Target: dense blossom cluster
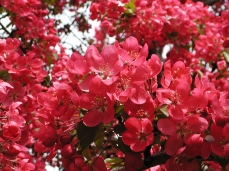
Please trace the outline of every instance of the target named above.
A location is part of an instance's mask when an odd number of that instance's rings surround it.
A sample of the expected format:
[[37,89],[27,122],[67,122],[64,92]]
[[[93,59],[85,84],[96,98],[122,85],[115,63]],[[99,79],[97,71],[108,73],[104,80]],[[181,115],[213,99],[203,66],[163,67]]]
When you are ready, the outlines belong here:
[[[1,0],[0,5],[8,14],[16,29],[5,39],[0,39],[0,171],[28,171],[33,170],[44,171],[47,162],[67,171],[105,171],[119,170],[136,171],[140,170],[151,171],[193,171],[210,169],[215,170],[229,169],[229,85],[228,81],[229,45],[229,11],[225,10],[218,17],[200,2],[169,0],[144,1],[140,0],[131,1],[125,0],[93,1],[90,7],[91,19],[96,19],[101,21],[100,29],[96,34],[97,43],[88,47],[84,56],[76,52],[69,56],[65,53],[65,49],[61,46],[55,25],[55,20],[48,17],[49,9],[53,5],[58,4],[56,9],[60,14],[68,2],[63,0],[52,4],[47,1],[33,0]],[[167,55],[167,59],[162,62],[161,55],[162,47],[167,44],[173,44],[172,48]],[[107,34],[118,39],[113,45],[104,45]],[[87,2],[84,1],[71,1],[70,3],[78,7]],[[59,46],[60,51],[55,50],[55,46]],[[1,24],[1,28],[7,29]]]

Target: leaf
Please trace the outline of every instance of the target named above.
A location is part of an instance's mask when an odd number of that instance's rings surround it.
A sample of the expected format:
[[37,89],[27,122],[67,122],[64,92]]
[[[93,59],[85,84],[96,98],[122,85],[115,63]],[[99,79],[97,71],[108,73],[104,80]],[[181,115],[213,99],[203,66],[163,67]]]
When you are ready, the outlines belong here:
[[52,53],[55,60],[58,60],[59,58],[57,53]]
[[130,147],[124,144],[121,137],[119,137],[118,140],[118,147],[124,154],[132,152],[130,153],[134,152],[130,149]]
[[48,74],[44,79],[44,81],[42,83],[43,86],[50,87],[51,83],[50,76]]
[[45,0],[44,3],[46,3],[50,5],[54,5],[55,1],[56,0]]
[[4,7],[0,7],[0,14],[4,13],[6,10]]
[[10,77],[10,75],[7,70],[3,70],[1,71],[0,72],[0,79],[4,80],[5,81],[9,81]]
[[122,158],[114,157],[110,158],[106,158],[105,160],[105,163],[115,164],[116,163],[122,162],[124,160]]
[[131,1],[125,5],[124,6],[126,9],[125,13],[130,14],[134,14],[136,10],[135,1],[136,0],[133,0]]
[[107,158],[103,161],[107,164],[108,162],[108,168],[117,168],[117,167],[121,168],[123,165],[122,166],[123,159],[121,158],[115,157],[111,157],[113,158]]
[[115,114],[119,114],[124,112],[124,105],[120,105],[116,107],[115,108]]
[[90,158],[89,154],[88,150],[89,152],[89,147],[88,147],[84,149],[81,154],[82,156],[88,159]]
[[103,132],[104,129],[102,125],[101,125],[98,130],[96,134],[94,140],[94,144],[95,142],[96,147],[101,147],[104,141],[104,130]]
[[45,56],[47,57],[47,61],[48,65],[54,64],[53,63],[53,61],[51,56],[49,55]]
[[93,141],[95,137],[97,130],[98,132],[99,126],[100,125],[98,125],[94,127],[88,127],[82,123],[84,122],[82,121],[78,123],[77,128],[77,133],[79,140],[80,145],[82,149],[84,149],[88,147]]
[[228,52],[224,51],[223,54],[225,58],[225,59],[229,64],[229,56]]
[[202,78],[203,77],[203,73],[199,70],[198,69],[197,74]]
[[164,115],[164,116],[169,117],[168,111],[167,107],[169,106],[167,105],[161,105],[163,106],[159,108],[160,110]]

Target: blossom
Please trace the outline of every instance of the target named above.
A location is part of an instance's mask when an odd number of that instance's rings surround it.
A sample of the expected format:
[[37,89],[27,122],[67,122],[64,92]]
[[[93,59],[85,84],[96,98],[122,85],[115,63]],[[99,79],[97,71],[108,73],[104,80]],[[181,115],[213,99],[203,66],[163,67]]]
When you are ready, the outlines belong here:
[[88,110],[85,114],[83,118],[83,121],[85,125],[92,127],[97,125],[101,122],[106,123],[104,124],[111,122],[114,118],[114,113],[115,113],[112,100],[107,96],[98,95],[94,94],[86,93],[87,94],[83,94],[80,99],[80,107],[85,110],[85,109]]
[[150,120],[146,118],[138,119],[134,117],[131,117],[127,119],[124,124],[127,130],[122,134],[122,139],[125,144],[130,146],[130,147],[133,151],[138,152],[143,151],[146,147],[152,143],[154,139],[154,135],[152,133],[153,127],[152,129],[152,124]]
[[2,129],[3,129],[3,138],[10,140],[16,141],[20,139],[21,135],[21,131],[18,124],[17,123],[13,121],[8,121],[10,122],[5,123]]
[[211,129],[210,129],[212,137],[214,138],[214,140],[211,145],[212,151],[214,153],[217,155],[227,157],[225,158],[229,158],[229,123],[228,123],[223,127],[221,127],[213,123],[211,126]]

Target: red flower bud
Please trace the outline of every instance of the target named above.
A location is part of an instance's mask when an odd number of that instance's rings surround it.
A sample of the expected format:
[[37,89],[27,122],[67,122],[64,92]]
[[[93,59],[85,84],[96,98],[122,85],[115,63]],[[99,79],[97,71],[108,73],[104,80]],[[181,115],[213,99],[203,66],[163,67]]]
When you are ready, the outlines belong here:
[[21,135],[21,131],[17,123],[13,121],[10,121],[4,125],[3,128],[3,138],[15,141],[19,140]]
[[86,166],[83,166],[82,171],[93,171],[91,166],[88,165],[84,165]]
[[43,141],[42,142],[44,146],[48,147],[52,147],[56,142],[57,137],[57,133],[55,129],[52,125],[48,125],[46,129],[46,131],[43,137]]
[[63,135],[60,137],[60,141],[62,145],[65,145],[70,143],[70,135]]
[[76,167],[81,168],[85,165],[83,156],[79,155],[77,155],[76,157],[75,155],[75,159],[74,162]]
[[5,144],[4,146],[3,144],[2,150],[2,154],[6,156],[17,156],[21,151],[20,147],[15,144],[11,145],[13,144]]
[[69,158],[73,156],[75,152],[74,147],[72,145],[68,144],[66,145],[65,145],[61,151],[61,153],[62,157],[67,158]]
[[5,166],[2,171],[13,171],[13,169],[9,166]]

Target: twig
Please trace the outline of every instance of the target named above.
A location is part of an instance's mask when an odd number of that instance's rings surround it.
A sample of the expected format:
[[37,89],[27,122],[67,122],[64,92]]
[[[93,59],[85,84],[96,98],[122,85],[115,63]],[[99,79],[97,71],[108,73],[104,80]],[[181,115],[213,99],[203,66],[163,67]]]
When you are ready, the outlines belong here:
[[[10,36],[8,37],[14,38],[11,34],[4,26],[0,21],[0,25],[5,32]],[[26,52],[25,48],[24,48],[20,45],[19,47],[21,51],[25,54],[26,54]]]

